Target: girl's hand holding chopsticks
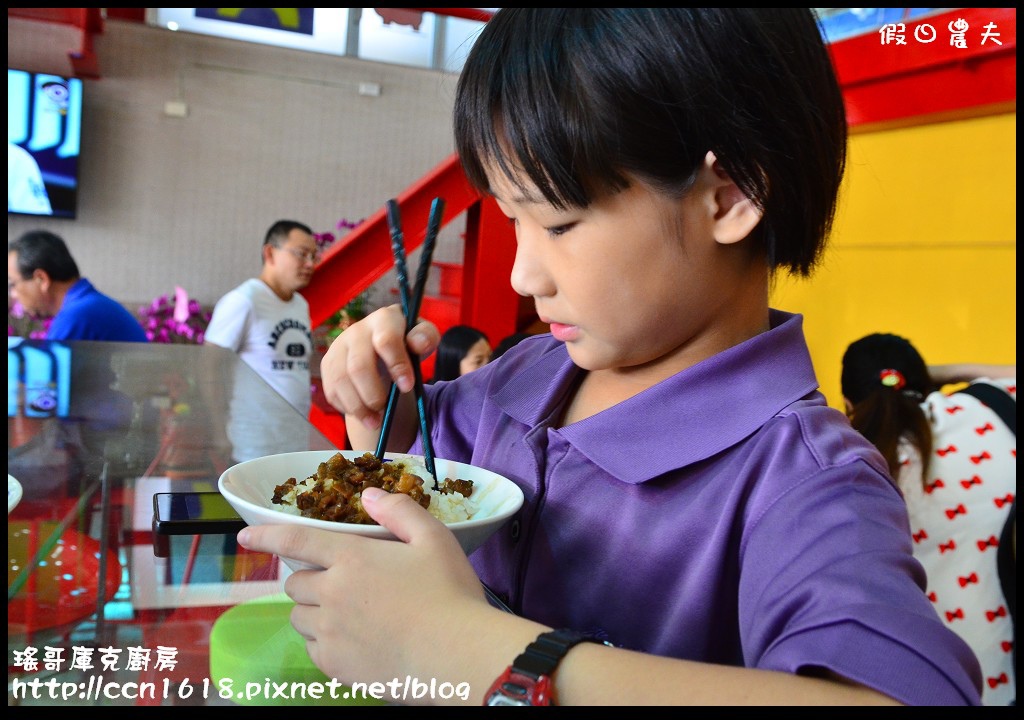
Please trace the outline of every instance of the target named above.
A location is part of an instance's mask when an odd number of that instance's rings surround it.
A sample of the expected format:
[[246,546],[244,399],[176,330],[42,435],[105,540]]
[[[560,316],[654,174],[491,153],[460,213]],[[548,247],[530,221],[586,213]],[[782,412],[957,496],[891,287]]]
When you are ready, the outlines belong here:
[[380,428],[392,381],[396,382],[402,393],[389,436],[389,446],[405,450],[412,444],[418,428],[415,401],[411,392],[413,388],[413,373],[410,351],[423,357],[435,351],[441,338],[437,327],[428,321],[421,321],[406,335],[406,321],[400,305],[396,304],[378,310],[344,330],[331,345],[321,364],[321,375],[326,399],[346,417],[346,427],[353,449],[372,451],[376,448]]

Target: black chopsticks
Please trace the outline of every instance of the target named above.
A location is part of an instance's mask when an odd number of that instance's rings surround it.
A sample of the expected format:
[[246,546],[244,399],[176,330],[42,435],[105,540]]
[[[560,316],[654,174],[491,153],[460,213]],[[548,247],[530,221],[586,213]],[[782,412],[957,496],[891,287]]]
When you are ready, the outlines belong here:
[[[410,294],[404,239],[397,200],[391,198],[386,205],[387,215],[403,313],[406,320],[406,334],[416,324],[444,208],[444,200],[438,197],[433,200],[429,215],[427,229],[414,289]],[[421,366],[419,356],[412,352],[411,357],[414,376],[414,389],[424,450],[424,461],[427,470],[434,479],[433,491],[439,489],[435,467],[429,422],[426,410]],[[399,394],[397,385],[392,382],[375,455],[379,461],[383,461],[387,443]]]

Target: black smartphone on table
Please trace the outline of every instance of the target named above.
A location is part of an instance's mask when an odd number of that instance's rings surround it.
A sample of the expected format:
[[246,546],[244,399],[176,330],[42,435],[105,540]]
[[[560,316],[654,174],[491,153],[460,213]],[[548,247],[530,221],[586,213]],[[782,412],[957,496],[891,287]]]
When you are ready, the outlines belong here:
[[218,491],[204,491],[202,492],[176,492],[154,493],[153,498],[154,509],[153,530],[155,534],[166,535],[234,534],[246,526],[245,522]]

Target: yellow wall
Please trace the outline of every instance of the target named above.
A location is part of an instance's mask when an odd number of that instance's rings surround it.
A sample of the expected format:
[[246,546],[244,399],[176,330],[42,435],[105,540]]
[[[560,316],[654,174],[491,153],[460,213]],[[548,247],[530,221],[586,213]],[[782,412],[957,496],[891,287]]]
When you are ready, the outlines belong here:
[[893,332],[911,339],[929,363],[976,362],[1015,363],[1016,321],[1016,112],[984,117],[851,135],[845,185],[831,243],[821,267],[809,281],[780,276],[772,297],[772,306],[804,314],[809,346],[823,392],[833,407],[841,408],[840,371],[842,354],[850,342],[872,332]]

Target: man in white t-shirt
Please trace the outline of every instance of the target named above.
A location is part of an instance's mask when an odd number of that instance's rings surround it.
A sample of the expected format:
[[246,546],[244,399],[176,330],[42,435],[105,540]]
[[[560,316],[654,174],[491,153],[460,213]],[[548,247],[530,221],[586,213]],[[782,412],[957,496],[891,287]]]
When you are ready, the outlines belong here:
[[[308,226],[292,220],[280,220],[273,224],[266,234],[262,249],[263,266],[259,277],[249,279],[223,296],[216,304],[204,340],[234,351],[267,383],[292,405],[304,420],[308,417],[312,401],[310,364],[312,356],[311,322],[308,303],[298,291],[310,283],[319,254],[314,234]],[[252,387],[255,378],[239,375],[235,378],[227,432],[234,460],[241,461],[264,455],[308,449],[308,422],[299,422],[293,413],[277,413],[274,408],[254,406]]]
[[25,149],[9,141],[9,167],[8,212],[26,213],[44,215],[52,215],[52,208],[39,166],[34,157]]

